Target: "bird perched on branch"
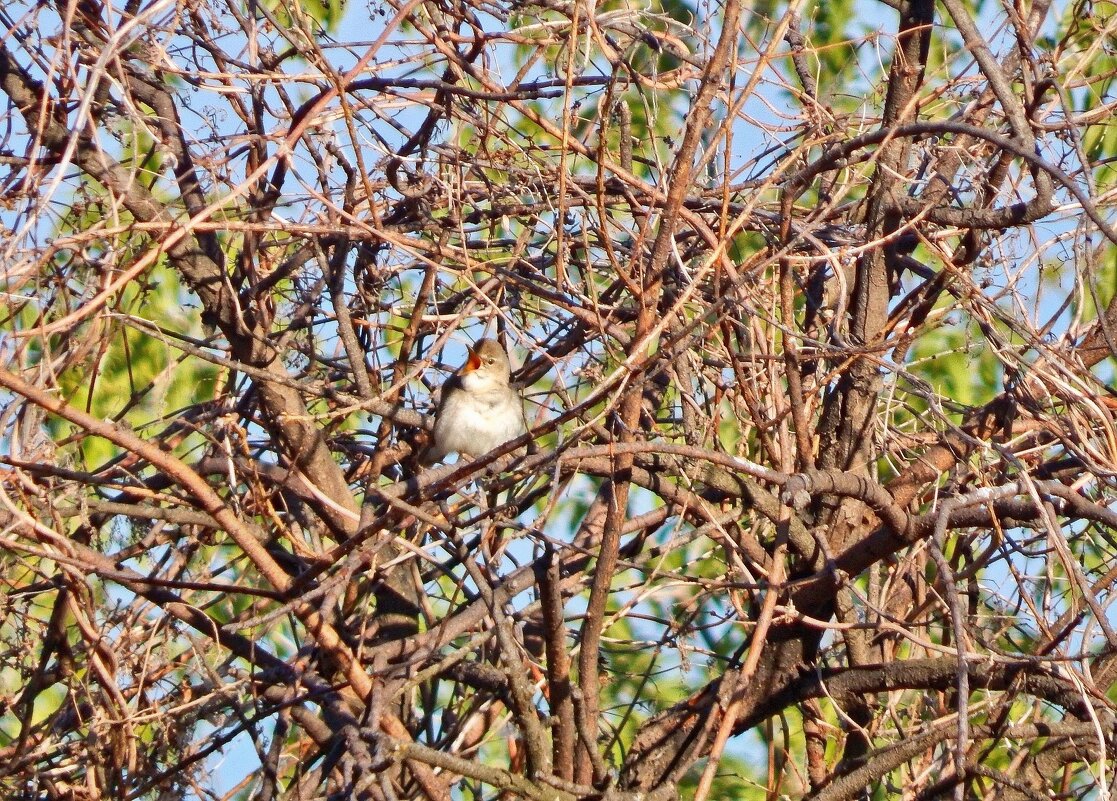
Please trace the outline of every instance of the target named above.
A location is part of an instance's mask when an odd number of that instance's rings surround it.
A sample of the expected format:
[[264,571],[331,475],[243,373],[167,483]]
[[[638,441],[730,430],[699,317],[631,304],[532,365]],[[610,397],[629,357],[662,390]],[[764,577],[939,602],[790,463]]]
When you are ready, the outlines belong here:
[[452,453],[473,457],[481,455],[525,433],[527,429],[520,395],[510,384],[510,362],[504,348],[493,339],[481,339],[470,349],[467,362],[443,384],[433,432],[433,441],[420,458],[422,464],[431,465]]

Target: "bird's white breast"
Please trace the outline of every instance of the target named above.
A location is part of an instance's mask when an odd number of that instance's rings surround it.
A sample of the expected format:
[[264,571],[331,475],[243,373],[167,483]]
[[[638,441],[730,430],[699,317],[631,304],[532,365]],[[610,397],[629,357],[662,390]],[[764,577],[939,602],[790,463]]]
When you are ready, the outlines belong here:
[[480,376],[470,374],[462,377],[464,391],[455,394],[440,411],[434,432],[437,449],[443,454],[454,452],[471,456],[481,455],[526,432],[521,404],[517,395],[507,387],[491,381],[477,380]]

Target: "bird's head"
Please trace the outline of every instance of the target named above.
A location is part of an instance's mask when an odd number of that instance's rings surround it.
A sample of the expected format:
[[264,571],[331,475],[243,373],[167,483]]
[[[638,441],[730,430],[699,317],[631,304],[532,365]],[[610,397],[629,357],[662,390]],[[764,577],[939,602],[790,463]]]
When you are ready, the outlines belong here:
[[468,387],[478,389],[488,386],[507,386],[510,375],[510,364],[507,354],[502,346],[492,339],[481,339],[470,348],[467,362],[459,369],[458,374]]

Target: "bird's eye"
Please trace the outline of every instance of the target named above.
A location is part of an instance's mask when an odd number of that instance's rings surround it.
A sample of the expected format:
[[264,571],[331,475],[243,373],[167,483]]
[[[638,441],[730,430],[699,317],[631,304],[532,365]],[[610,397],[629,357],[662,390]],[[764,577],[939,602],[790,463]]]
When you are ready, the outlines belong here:
[[486,364],[490,364],[490,365],[495,363],[495,359],[492,357],[487,357],[485,360]]

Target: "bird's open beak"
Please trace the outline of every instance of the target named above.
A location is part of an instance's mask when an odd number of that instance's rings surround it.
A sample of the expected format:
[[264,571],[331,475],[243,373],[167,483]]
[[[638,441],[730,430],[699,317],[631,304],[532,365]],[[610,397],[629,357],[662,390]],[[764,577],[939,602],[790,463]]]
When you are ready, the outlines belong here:
[[468,348],[469,356],[467,362],[460,370],[460,374],[466,374],[477,370],[481,365],[481,359],[473,349]]

